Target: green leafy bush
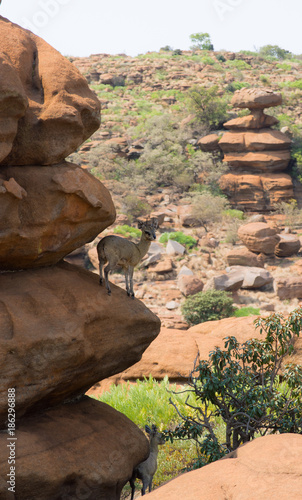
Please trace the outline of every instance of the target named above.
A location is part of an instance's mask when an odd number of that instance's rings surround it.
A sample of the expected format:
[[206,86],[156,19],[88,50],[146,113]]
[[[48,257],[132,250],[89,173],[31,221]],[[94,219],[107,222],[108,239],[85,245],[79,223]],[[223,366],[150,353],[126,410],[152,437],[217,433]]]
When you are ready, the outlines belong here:
[[[302,325],[302,308],[292,312],[286,320],[281,314],[274,314],[266,318],[259,318],[254,324],[266,335],[262,340],[252,339],[240,344],[234,336],[225,338],[224,350],[218,347],[211,351],[207,360],[197,360],[189,380],[189,394],[193,391],[198,398],[198,406],[190,405],[191,413],[189,417],[177,412],[182,420],[175,430],[165,433],[171,439],[194,439],[200,451],[195,466],[200,467],[218,459],[258,436],[277,433],[302,433],[302,366],[291,364],[282,367],[282,385],[280,381],[280,372],[284,357],[292,353],[294,336],[299,336]],[[223,442],[218,436],[214,419],[218,417],[226,424]],[[177,405],[170,399],[173,406],[177,409]]]
[[234,219],[244,220],[245,216],[243,211],[236,209],[229,209],[223,211],[223,215],[229,218]]
[[236,309],[234,313],[234,317],[243,317],[255,315],[260,315],[260,309],[258,308],[254,308],[250,306],[246,307],[243,307],[239,309]]
[[205,56],[201,58],[201,62],[206,65],[214,65],[215,63],[214,59],[209,56]]
[[159,243],[165,244],[167,243],[169,239],[176,241],[190,249],[196,246],[197,246],[197,240],[189,235],[185,235],[183,232],[179,231],[177,232],[169,232],[171,233],[166,232],[161,235],[159,239]]
[[240,70],[244,70],[251,69],[251,66],[247,63],[244,61],[240,59],[235,59],[233,60],[229,60],[228,62],[228,66],[231,68],[235,68]]
[[210,88],[199,86],[194,86],[188,91],[189,105],[196,114],[197,119],[202,123],[206,124],[210,129],[214,129],[224,123],[228,118],[227,111],[228,105],[228,101],[226,97],[219,97],[219,90],[217,85],[214,85]]
[[131,221],[133,218],[137,218],[141,216],[148,215],[151,211],[151,206],[144,200],[134,194],[128,194],[123,200],[123,211],[129,218]]
[[132,227],[128,225],[119,225],[114,228],[114,234],[118,234],[128,238],[128,237],[133,238],[140,238],[141,234],[141,232],[139,229]]
[[233,93],[237,90],[239,90],[243,88],[247,88],[250,87],[250,84],[246,82],[240,82],[237,81],[230,83],[226,86],[226,90]]
[[187,298],[181,308],[183,316],[189,325],[194,325],[208,321],[213,321],[232,316],[234,312],[233,301],[231,296],[227,292],[215,290],[210,290],[205,292],[200,292]]

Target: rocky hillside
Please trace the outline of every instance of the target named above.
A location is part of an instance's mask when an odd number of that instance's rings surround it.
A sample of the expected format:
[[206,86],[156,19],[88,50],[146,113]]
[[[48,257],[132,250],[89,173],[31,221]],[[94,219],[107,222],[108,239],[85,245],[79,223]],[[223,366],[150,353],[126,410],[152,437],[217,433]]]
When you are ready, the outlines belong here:
[[[104,54],[93,55],[88,58],[76,58],[72,61],[86,77],[92,89],[97,93],[102,105],[102,123],[100,129],[71,158],[99,176],[112,193],[117,211],[117,223],[107,231],[120,231],[119,225],[135,225],[137,217],[151,213],[159,217],[160,230],[158,235],[179,231],[194,238],[196,243],[191,250],[185,245],[181,248],[166,248],[165,244],[152,245],[146,260],[135,274],[136,296],[160,316],[164,327],[187,329],[180,307],[185,297],[202,289],[218,288],[232,291],[234,300],[239,308],[250,304],[262,313],[273,310],[285,312],[297,306],[302,295],[300,288],[300,212],[292,203],[287,210],[277,211],[274,203],[300,197],[300,183],[292,161],[288,165],[288,148],[292,140],[299,154],[301,127],[302,61],[293,58],[285,61],[274,60],[254,54],[220,52],[188,51],[178,54],[162,51],[132,58],[124,55],[112,56]],[[223,211],[204,228],[196,216],[190,181],[183,181],[183,171],[167,180],[160,172],[166,173],[170,165],[161,163],[165,151],[149,122],[169,116],[173,122],[172,137],[158,120],[154,126],[171,146],[169,152],[180,142],[182,149],[173,149],[187,167],[194,157],[196,172],[194,188],[199,195],[208,172],[204,166],[208,165],[225,178],[229,190],[231,173],[226,172],[222,162],[223,155],[238,154],[228,139],[232,131],[225,133],[222,142],[220,137],[226,131],[214,125],[194,120],[194,111],[189,98],[190,89],[196,86],[215,90],[221,102],[229,103],[241,88],[263,88],[283,96],[268,104],[273,106],[267,112],[270,116],[262,127],[273,127],[269,140],[279,144],[273,146],[287,159],[282,161],[282,172],[256,174],[246,171],[242,186],[246,200],[251,200],[252,188],[255,197],[244,206],[235,196],[238,191],[228,192],[230,204],[244,211],[239,213]],[[237,235],[238,227],[249,222],[264,224],[278,236],[270,250],[249,249],[244,240]],[[257,270],[253,283],[248,285],[237,284],[220,284],[239,265],[241,271],[249,267]],[[98,270],[95,242],[69,258]],[[225,120],[247,122],[252,126],[247,111],[234,106],[226,107]],[[207,138],[210,133],[221,141],[221,151],[214,150]],[[266,236],[255,227],[255,238],[265,244]],[[280,251],[277,241],[286,246],[291,244],[283,240],[292,240],[291,250]],[[112,274],[112,281],[122,285],[124,277],[119,274]],[[265,218],[250,219],[255,212],[265,212]],[[212,212],[219,201],[209,197]],[[297,283],[287,283],[294,271]],[[146,175],[139,180],[138,164]],[[150,171],[157,175],[158,183],[151,177]],[[201,143],[210,144],[205,153]],[[174,170],[180,166],[175,162]],[[127,231],[122,234],[131,237]]]

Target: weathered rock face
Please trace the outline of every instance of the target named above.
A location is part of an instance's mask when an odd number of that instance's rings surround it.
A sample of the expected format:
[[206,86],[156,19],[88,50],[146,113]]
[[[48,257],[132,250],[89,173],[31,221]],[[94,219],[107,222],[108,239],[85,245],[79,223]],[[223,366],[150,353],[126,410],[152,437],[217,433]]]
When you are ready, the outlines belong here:
[[[263,113],[264,108],[278,105],[282,103],[281,94],[276,94],[266,89],[242,89],[235,92],[232,101],[233,106],[242,108],[247,107],[252,111],[250,115],[225,122],[224,127],[231,129],[224,134],[219,142],[219,146],[225,155],[223,161],[228,163],[232,171],[231,173],[222,177],[220,183],[220,187],[228,196],[234,206],[248,210],[271,210],[278,201],[288,200],[289,196],[293,197],[293,186],[290,176],[275,177],[276,173],[284,171],[288,166],[291,156],[290,151],[291,139],[283,133],[277,130],[270,130],[271,126],[277,123],[276,119]],[[271,175],[268,182],[276,184],[274,188],[264,185],[267,174]],[[260,176],[252,175],[258,172]]]
[[64,163],[53,166],[0,167],[0,205],[1,209],[0,230],[0,269],[22,269],[55,264],[70,252],[87,242],[92,240],[109,225],[115,220],[115,209],[110,195],[106,188],[93,176],[76,165]]
[[5,165],[46,165],[58,163],[68,156],[98,128],[100,123],[100,105],[96,96],[89,88],[85,79],[69,61],[39,37],[0,17],[1,56],[0,75],[0,102],[1,106],[0,121],[0,164]]
[[190,296],[202,291],[204,286],[204,284],[199,278],[195,276],[181,275],[178,279],[177,283],[178,287],[181,292],[185,297]]
[[296,298],[302,299],[302,276],[293,276],[295,277],[284,278],[280,278],[276,280],[274,284],[277,295],[280,300],[286,300]]
[[234,271],[227,274],[222,274],[211,278],[206,284],[203,291],[213,290],[230,291],[235,291],[239,290],[242,286],[244,279],[242,273]]
[[271,227],[266,223],[256,222],[254,223],[250,223],[240,226],[238,230],[238,236],[250,251],[269,255],[274,253],[275,248],[281,237],[277,233],[276,229]]
[[299,250],[301,246],[301,243],[298,237],[292,234],[280,234],[280,239],[275,248],[275,255],[279,257],[287,257],[296,254]]
[[100,287],[98,276],[75,266],[66,263],[62,263],[55,267],[44,268],[16,273],[0,273],[0,327],[1,343],[0,362],[2,377],[0,414],[2,426],[7,416],[7,403],[5,395],[8,387],[17,387],[17,413],[19,417],[29,410],[51,406],[83,393],[96,382],[125,369],[138,361],[146,348],[159,332],[160,320],[138,300],[130,300],[124,291],[117,287],[113,287],[112,295],[108,296],[105,287]]
[[226,255],[226,259],[229,266],[245,266],[258,267],[263,268],[264,264],[263,255],[256,254],[250,251],[245,247],[241,247],[239,248],[234,248]]
[[[140,430],[125,416],[104,403],[85,397],[80,402],[63,405],[19,421],[16,454],[17,477],[15,499],[26,500],[39,499],[43,500],[88,498],[92,500],[118,500],[123,486],[131,476],[133,468],[148,457],[149,449],[148,441]],[[7,458],[0,461],[0,498],[9,499],[6,480],[9,469]],[[0,448],[7,451],[7,433],[0,435]]]
[[219,143],[220,147],[224,153],[235,152],[233,153],[252,151],[257,152],[267,150],[271,151],[288,150],[291,144],[291,140],[284,134],[277,130],[261,129],[256,131],[240,132],[231,131],[225,133]]
[[302,475],[302,465],[298,458],[302,451],[302,436],[295,434],[282,434],[278,435],[270,435],[258,438],[240,447],[225,458],[197,470],[182,475],[150,494],[150,500],[172,500],[183,498],[187,500],[220,500],[224,498],[230,498],[244,500],[281,500],[286,499],[297,500],[301,499]]
[[247,289],[257,289],[262,287],[273,282],[273,278],[269,271],[259,268],[261,267],[256,267],[244,266],[238,265],[240,266],[234,266],[230,268],[230,272],[227,274],[233,274],[233,275],[237,274],[238,276],[242,276],[243,282],[240,288]]
[[252,211],[269,211],[274,209],[277,203],[283,201],[287,202],[294,197],[293,184],[290,176],[286,174],[280,173],[256,175],[257,174],[250,174],[228,173],[221,177],[219,183],[221,188],[228,197],[232,204],[241,209]]

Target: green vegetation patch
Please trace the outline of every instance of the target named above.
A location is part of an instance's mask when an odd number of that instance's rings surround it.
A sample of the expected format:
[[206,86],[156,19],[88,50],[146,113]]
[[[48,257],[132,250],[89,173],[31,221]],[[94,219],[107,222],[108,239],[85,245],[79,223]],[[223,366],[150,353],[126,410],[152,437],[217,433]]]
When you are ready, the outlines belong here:
[[160,237],[159,242],[166,245],[169,239],[176,241],[190,249],[196,247],[197,245],[197,240],[191,236],[187,235],[180,231],[176,232],[167,232],[163,233]]
[[258,308],[254,308],[250,306],[246,307],[245,307],[235,310],[234,315],[234,317],[243,317],[256,315],[259,316],[260,314],[260,309]]
[[234,309],[232,297],[226,291],[211,290],[204,292],[200,292],[187,298],[181,308],[183,316],[189,325],[194,325],[208,321],[213,321],[232,316],[234,313]]
[[128,238],[128,237],[133,238],[140,238],[141,234],[141,232],[139,229],[132,227],[128,225],[119,225],[114,228],[114,233],[117,234],[121,235]]

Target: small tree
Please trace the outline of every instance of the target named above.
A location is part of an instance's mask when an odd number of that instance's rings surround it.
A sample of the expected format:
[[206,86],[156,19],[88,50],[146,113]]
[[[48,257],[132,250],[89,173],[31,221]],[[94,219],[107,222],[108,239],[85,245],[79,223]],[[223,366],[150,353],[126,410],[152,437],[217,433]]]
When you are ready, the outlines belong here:
[[196,50],[196,49],[213,51],[214,47],[211,41],[209,33],[205,33],[199,32],[200,33],[191,34],[190,36],[191,42],[195,45],[193,45],[189,48],[192,50]]
[[201,86],[196,86],[191,88],[188,93],[189,106],[196,115],[196,119],[207,126],[209,130],[221,126],[228,118],[227,112],[228,104],[227,97],[219,97],[218,86],[214,85],[209,88]]
[[204,228],[207,233],[208,230],[208,226],[216,222],[221,221],[224,212],[229,206],[227,199],[221,196],[214,196],[209,193],[205,192],[203,193],[197,193],[192,196],[193,201],[192,206],[192,214],[200,223]]
[[279,59],[289,59],[292,57],[292,53],[289,51],[281,48],[277,45],[265,45],[259,49],[259,54],[264,57],[273,57]]
[[[295,335],[299,336],[302,325],[302,307],[292,312],[286,320],[281,314],[274,314],[266,318],[257,319],[254,324],[260,328],[260,333],[266,332],[264,340],[252,339],[240,344],[234,336],[225,338],[225,349],[215,348],[209,355],[208,360],[197,360],[190,378],[188,392],[194,392],[198,402],[196,406],[188,405],[192,412],[190,417],[182,415],[170,398],[170,402],[175,408],[182,421],[174,431],[165,431],[168,439],[194,439],[198,446],[199,456],[196,463],[197,468],[216,460],[258,436],[277,433],[302,433],[302,367],[292,364],[282,367],[285,356],[290,355],[293,351],[293,342]],[[222,443],[217,434],[217,417],[225,423],[225,439]],[[280,380],[281,366],[282,368],[282,384]]]
[[182,312],[186,321],[191,325],[195,325],[203,322],[217,320],[228,317],[233,315],[234,311],[233,302],[232,298],[226,291],[212,290],[198,293],[188,297],[182,306]]

